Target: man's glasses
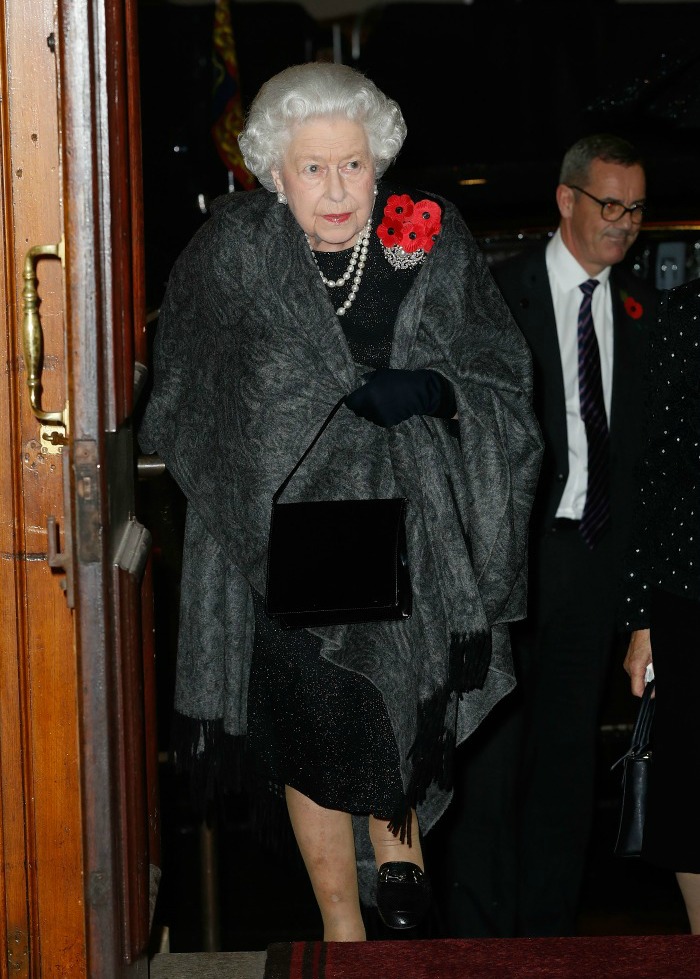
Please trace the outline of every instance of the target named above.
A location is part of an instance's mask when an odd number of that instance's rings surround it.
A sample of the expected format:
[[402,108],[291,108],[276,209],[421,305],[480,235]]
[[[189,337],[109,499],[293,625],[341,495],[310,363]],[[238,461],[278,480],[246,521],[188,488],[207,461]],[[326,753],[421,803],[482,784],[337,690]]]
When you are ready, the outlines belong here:
[[601,200],[581,187],[576,185],[568,185],[572,189],[576,190],[584,194],[600,205],[602,218],[609,222],[615,222],[621,219],[628,212],[633,223],[638,224],[642,222],[646,209],[646,205],[642,203],[635,203],[629,208],[620,201],[612,200]]

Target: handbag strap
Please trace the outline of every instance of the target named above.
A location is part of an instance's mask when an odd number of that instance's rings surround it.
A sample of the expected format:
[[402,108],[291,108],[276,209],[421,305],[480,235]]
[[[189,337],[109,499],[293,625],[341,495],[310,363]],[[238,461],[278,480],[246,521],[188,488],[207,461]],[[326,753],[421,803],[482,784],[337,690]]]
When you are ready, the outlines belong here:
[[339,409],[345,403],[345,396],[343,396],[333,407],[315,435],[311,442],[273,495],[272,500],[273,505],[277,503],[280,497],[295,474],[316,444],[320,437],[328,426]]
[[651,729],[654,713],[654,709],[655,701],[652,696],[655,684],[654,680],[650,680],[646,685],[643,693],[639,710],[633,731],[631,749],[632,752],[637,752],[644,751],[648,746],[650,739]]
[[611,771],[628,758],[644,754],[648,749],[654,712],[655,701],[652,696],[655,684],[654,680],[650,680],[645,686],[636,720],[634,725],[630,747],[628,751],[611,766]]

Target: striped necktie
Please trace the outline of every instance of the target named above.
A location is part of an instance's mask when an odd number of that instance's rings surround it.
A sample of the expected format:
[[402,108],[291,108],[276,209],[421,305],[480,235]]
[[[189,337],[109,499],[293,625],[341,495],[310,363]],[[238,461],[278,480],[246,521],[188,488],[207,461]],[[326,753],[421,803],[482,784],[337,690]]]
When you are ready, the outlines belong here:
[[584,541],[592,549],[609,522],[609,469],[610,463],[609,434],[603,394],[599,349],[594,328],[591,306],[593,293],[599,282],[593,278],[580,285],[583,296],[578,315],[578,357],[580,412],[585,426],[588,446],[588,479],[585,505],[579,529]]

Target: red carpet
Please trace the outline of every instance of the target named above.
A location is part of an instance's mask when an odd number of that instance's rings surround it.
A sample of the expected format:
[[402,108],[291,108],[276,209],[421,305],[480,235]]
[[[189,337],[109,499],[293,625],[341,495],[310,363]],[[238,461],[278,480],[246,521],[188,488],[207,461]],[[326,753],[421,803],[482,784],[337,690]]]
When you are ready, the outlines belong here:
[[273,944],[268,949],[264,979],[423,979],[580,979],[700,979],[700,935],[645,936],[517,939],[399,941],[356,943],[301,942]]

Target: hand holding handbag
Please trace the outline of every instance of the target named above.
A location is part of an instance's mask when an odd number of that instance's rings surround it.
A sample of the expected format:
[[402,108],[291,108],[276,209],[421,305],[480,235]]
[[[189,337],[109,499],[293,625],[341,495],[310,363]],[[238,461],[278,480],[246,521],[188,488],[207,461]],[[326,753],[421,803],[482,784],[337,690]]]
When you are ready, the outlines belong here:
[[456,404],[454,390],[449,381],[440,373],[431,369],[420,369],[410,370],[391,368],[379,368],[365,375],[363,384],[346,396],[345,403],[354,413],[382,427],[391,427],[417,414],[450,419],[456,414]]
[[642,846],[647,793],[652,755],[650,747],[650,737],[653,718],[655,701],[652,696],[655,681],[651,680],[646,684],[633,731],[630,749],[614,766],[623,763],[622,791],[622,801],[617,839],[614,848],[614,854],[621,857],[640,856]]
[[412,613],[412,596],[407,557],[405,519],[407,500],[403,498],[280,503],[279,499],[290,481],[344,402],[344,397],[334,406],[312,441],[273,496],[269,537],[265,611],[286,629],[374,621],[407,619]]

